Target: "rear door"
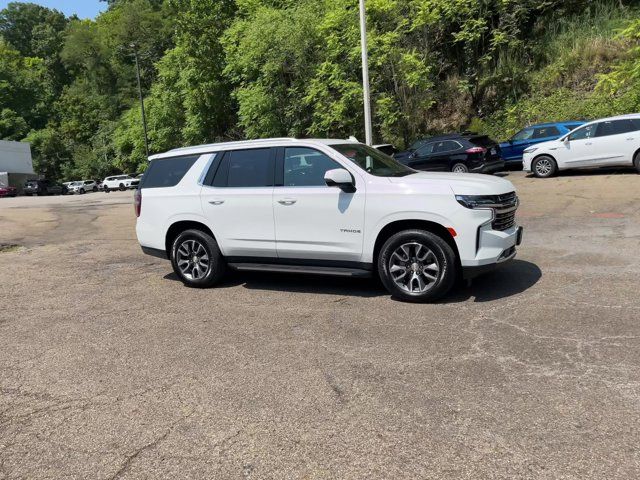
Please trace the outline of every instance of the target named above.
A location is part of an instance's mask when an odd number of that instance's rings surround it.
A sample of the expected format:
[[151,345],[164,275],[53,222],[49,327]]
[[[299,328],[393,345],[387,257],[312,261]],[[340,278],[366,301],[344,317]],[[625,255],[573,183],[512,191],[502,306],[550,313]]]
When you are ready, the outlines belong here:
[[419,170],[434,170],[433,160],[432,155],[435,144],[434,142],[430,142],[422,145],[416,150],[410,159],[407,163],[409,167]]
[[224,254],[228,257],[276,257],[276,253],[273,202],[275,163],[276,150],[271,148],[257,148],[252,149],[234,150],[222,154],[205,179],[201,195],[201,203],[204,214],[212,226]]
[[452,167],[457,163],[465,163],[466,166],[467,155],[462,144],[454,140],[445,140],[436,143],[434,147],[431,161],[434,166],[434,170],[439,171],[451,171]]
[[604,121],[599,124],[594,141],[594,149],[598,155],[594,163],[599,166],[614,166],[631,164],[633,155],[637,147],[637,143],[636,138],[638,134],[631,119],[620,119],[616,120]]
[[336,187],[328,187],[323,179],[326,171],[345,167],[326,152],[312,147],[283,147],[278,150],[277,185],[274,191],[274,212],[278,257],[289,259],[323,260],[359,262],[362,255],[364,232],[365,184],[358,174],[348,169],[356,181],[356,192],[346,192]]

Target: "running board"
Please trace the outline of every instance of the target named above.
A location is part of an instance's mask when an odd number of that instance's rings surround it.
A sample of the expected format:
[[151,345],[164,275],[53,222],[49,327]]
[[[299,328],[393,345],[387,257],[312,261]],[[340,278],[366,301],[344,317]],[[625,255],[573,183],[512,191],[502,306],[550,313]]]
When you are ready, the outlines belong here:
[[292,273],[335,276],[352,277],[372,277],[372,271],[361,269],[333,267],[318,266],[271,264],[249,263],[229,263],[230,268],[240,271],[258,271],[284,273]]

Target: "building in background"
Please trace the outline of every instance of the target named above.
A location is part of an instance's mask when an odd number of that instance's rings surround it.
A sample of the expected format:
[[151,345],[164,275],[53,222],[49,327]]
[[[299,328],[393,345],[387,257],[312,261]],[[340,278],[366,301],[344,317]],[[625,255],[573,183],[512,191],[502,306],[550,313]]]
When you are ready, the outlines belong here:
[[33,170],[33,165],[31,153],[30,144],[22,142],[4,141],[0,141],[0,182],[16,187],[22,193],[22,187],[27,180],[37,177]]

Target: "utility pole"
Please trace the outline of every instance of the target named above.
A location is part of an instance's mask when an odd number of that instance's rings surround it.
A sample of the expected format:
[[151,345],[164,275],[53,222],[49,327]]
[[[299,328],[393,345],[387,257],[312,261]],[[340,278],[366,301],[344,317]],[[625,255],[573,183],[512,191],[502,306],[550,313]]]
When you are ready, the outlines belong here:
[[141,84],[141,79],[139,62],[137,46],[134,42],[130,45],[133,50],[135,59],[136,66],[137,80],[139,96],[141,107],[141,112],[143,125],[145,146],[146,153],[147,159],[149,156],[149,150],[148,133],[145,110],[143,94]]
[[363,82],[364,104],[365,127],[366,145],[372,145],[373,141],[370,96],[370,91],[367,44],[366,13],[365,8],[365,0],[359,0],[360,12],[361,47],[362,55],[362,70]]

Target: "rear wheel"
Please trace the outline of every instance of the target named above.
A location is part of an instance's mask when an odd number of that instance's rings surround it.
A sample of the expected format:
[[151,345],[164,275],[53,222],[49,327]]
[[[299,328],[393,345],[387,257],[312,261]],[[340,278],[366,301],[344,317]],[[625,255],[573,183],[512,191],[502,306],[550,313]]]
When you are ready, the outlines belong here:
[[456,256],[451,246],[443,239],[437,235],[427,231],[419,230],[407,230],[398,233],[389,238],[382,247],[378,260],[378,272],[383,283],[389,292],[394,296],[405,301],[414,302],[428,302],[437,300],[447,294],[453,286],[457,275]]
[[124,184],[120,184],[119,186],[119,190],[121,191],[125,191],[126,189],[125,185]]
[[468,167],[463,163],[457,163],[452,167],[451,171],[454,173],[468,173],[469,171]]
[[171,254],[171,260],[174,271],[186,286],[197,288],[206,288],[214,285],[224,276],[226,269],[226,263],[214,238],[199,230],[186,230],[177,237],[173,244]]
[[541,155],[534,160],[532,166],[532,170],[535,176],[539,178],[546,178],[554,176],[557,172],[557,165],[555,160],[551,157],[547,155]]
[[80,193],[79,191],[80,194],[84,194],[87,192],[83,189],[80,189]]

